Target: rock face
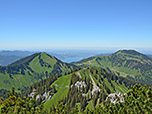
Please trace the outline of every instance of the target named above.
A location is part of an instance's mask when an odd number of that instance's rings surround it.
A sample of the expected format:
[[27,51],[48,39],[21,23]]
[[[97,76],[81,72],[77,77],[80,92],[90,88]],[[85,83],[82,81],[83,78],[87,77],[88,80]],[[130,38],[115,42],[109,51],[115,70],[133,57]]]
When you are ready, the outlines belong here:
[[101,91],[99,87],[97,86],[93,86],[93,88],[91,93],[93,96],[96,92],[100,91],[99,92]]
[[50,100],[52,96],[49,95],[49,90],[47,93],[46,91],[43,95],[43,97],[45,98],[45,102],[46,101]]
[[36,94],[36,89],[32,89],[34,90],[27,96],[30,97],[34,98],[35,92]]
[[91,79],[93,84],[93,88],[91,94],[93,95],[97,92],[99,91],[100,93],[100,88],[98,87],[93,79],[91,74],[89,75]]
[[[38,100],[40,98],[44,99],[46,101],[50,100],[52,96],[50,95],[50,91],[47,92],[46,92],[42,95],[40,94],[36,95],[36,100]],[[27,96],[30,97],[34,98],[34,96],[36,93],[36,89],[32,89],[34,90]]]
[[[86,84],[85,81],[81,81],[79,82],[78,80],[74,85],[79,89],[82,89],[84,87],[85,88],[86,87]],[[92,89],[91,94],[93,95],[99,91],[100,92],[100,88],[95,84],[93,85],[93,89]],[[82,94],[82,96],[88,96],[88,93],[85,94],[85,93]],[[71,88],[73,85],[71,85]],[[94,82],[95,83],[95,82]]]
[[111,101],[109,102],[115,104],[119,102],[124,102],[124,96],[127,95],[126,93],[122,94],[120,92],[116,92],[116,93],[109,94],[106,99],[107,101]]
[[80,83],[78,80],[75,84],[75,86],[79,89],[80,88],[81,90],[84,86],[84,89],[86,87],[86,83],[84,81],[80,81]]

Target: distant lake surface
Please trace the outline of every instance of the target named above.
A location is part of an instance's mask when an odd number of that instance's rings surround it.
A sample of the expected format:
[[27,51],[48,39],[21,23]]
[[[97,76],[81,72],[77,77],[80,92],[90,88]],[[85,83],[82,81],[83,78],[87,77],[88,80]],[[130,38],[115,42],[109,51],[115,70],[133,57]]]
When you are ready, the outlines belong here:
[[83,57],[68,57],[63,59],[61,60],[67,63],[76,62],[77,62],[85,58]]

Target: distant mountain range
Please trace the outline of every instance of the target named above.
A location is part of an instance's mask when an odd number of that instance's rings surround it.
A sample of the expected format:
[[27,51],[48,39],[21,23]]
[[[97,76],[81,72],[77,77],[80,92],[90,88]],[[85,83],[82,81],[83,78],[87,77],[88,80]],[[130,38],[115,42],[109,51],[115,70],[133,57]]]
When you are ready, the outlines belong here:
[[24,51],[16,50],[12,51],[8,50],[2,50],[1,52],[0,50],[0,55],[5,56],[18,56],[16,55],[21,56],[22,56],[22,57],[30,55],[34,53],[35,52],[28,51]]
[[[59,59],[63,61],[64,62],[70,63],[73,62],[79,61],[85,58],[86,58],[97,55],[103,51],[100,52],[100,51],[83,50],[54,50],[50,51],[46,50],[45,52],[49,54],[50,55],[54,56]],[[39,51],[23,51],[15,50],[17,51],[2,50],[4,51],[0,51],[0,66],[6,66],[20,59],[28,56],[35,53],[39,53]],[[106,55],[106,53],[101,54],[104,55]]]
[[24,51],[0,51],[0,66],[6,66],[20,59],[35,53],[36,52]]
[[148,83],[152,83],[152,58],[149,57],[134,50],[121,50],[111,55],[107,56],[99,56],[91,57],[75,63],[76,65],[83,66],[91,66],[102,67],[106,69],[111,73],[115,73],[116,74],[136,81]]
[[148,55],[151,59],[152,57],[152,55],[148,54],[147,57]]
[[[66,63],[77,62],[81,60],[85,59],[89,57],[98,56],[104,56],[111,55],[112,53],[112,51],[106,52],[102,50],[100,51],[78,50],[54,50],[52,51],[46,51],[46,53],[48,53],[50,55],[54,56],[59,59]],[[4,51],[0,51],[0,66],[6,66],[18,60],[28,56],[35,53],[39,53],[39,51],[23,51],[15,50],[17,51],[2,50]],[[148,54],[147,56],[148,56],[152,58],[152,55]]]

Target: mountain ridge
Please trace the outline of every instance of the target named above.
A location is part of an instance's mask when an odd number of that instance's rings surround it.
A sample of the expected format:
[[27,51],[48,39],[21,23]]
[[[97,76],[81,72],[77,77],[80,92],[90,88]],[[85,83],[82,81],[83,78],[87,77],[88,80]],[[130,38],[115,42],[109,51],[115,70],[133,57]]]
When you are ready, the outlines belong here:
[[59,74],[63,74],[67,72],[71,71],[76,68],[77,68],[76,66],[71,64],[65,63],[57,59],[57,58],[47,54],[48,53],[42,52],[33,54],[32,55],[21,59],[5,67],[0,66],[0,81],[1,89],[5,89],[10,90],[12,86],[15,86],[19,91],[25,88],[33,83],[46,78],[52,75]]
[[[136,82],[113,74],[108,73],[105,69],[96,67],[87,67],[83,68],[80,68],[65,75],[61,77],[59,76],[53,77],[49,77],[49,79],[46,79],[34,84],[28,88],[26,92],[22,95],[24,96],[28,96],[34,93],[36,94],[36,96],[38,104],[41,104],[41,102],[44,102],[44,108],[50,110],[50,106],[55,105],[55,108],[59,102],[62,101],[68,106],[69,106],[70,111],[72,109],[74,105],[80,103],[80,106],[83,110],[87,108],[87,107],[91,108],[105,100],[106,100],[106,96],[112,93],[118,92],[122,94],[126,93],[130,87],[136,84]],[[81,107],[81,103],[79,102],[83,102],[79,99],[81,99],[85,100],[85,107]],[[144,86],[144,83],[139,83],[143,86]],[[150,86],[152,85],[148,85],[146,86]],[[72,103],[72,107],[70,106]]]
[[139,81],[147,83],[151,83],[152,81],[152,59],[149,57],[134,50],[120,50],[108,56],[97,56],[85,59],[75,63],[73,63],[79,66],[93,66],[102,67],[107,69],[111,72],[116,73],[120,75],[136,81]]

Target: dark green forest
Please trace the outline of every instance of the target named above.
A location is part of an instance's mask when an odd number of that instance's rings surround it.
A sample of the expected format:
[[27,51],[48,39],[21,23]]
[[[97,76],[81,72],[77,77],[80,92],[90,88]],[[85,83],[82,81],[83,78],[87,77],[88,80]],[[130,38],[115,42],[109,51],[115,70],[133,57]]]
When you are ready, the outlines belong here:
[[[88,107],[86,110],[82,110],[81,114],[82,113],[87,114],[126,114],[124,113],[132,114],[148,113],[148,114],[152,113],[152,88],[147,88],[146,86],[142,86],[138,84],[137,84],[133,86],[132,86],[130,90],[128,91],[126,96],[124,96],[125,101],[121,103],[121,102],[115,104],[107,102],[106,100],[104,101],[93,109],[94,110],[90,110]],[[66,107],[68,107],[61,101],[56,107],[52,107],[52,110],[49,112],[43,108],[43,103],[37,106],[35,98],[25,98],[27,97],[20,98],[13,88],[11,92],[7,94],[7,99],[3,100],[3,98],[0,99],[0,111],[1,113],[18,114],[60,114],[72,113],[71,114],[79,113],[78,106],[76,105],[75,104],[70,112],[69,111]],[[83,106],[83,101],[85,101],[85,97],[83,100],[82,98],[82,108]],[[84,105],[85,107],[85,102]]]

